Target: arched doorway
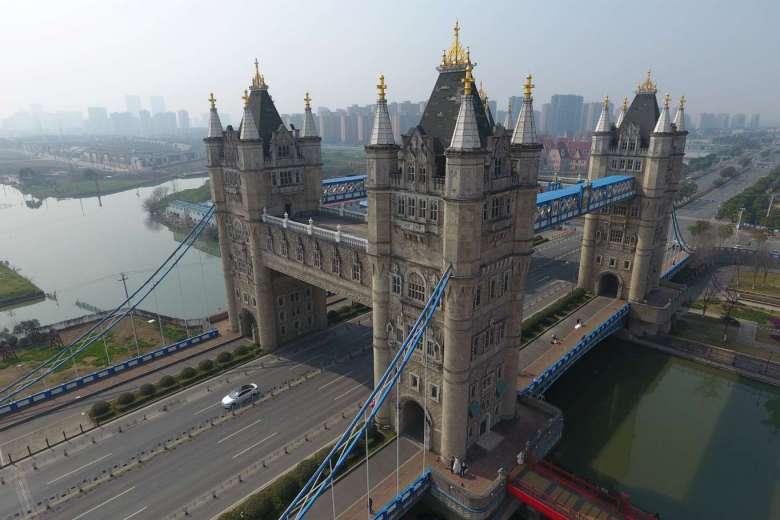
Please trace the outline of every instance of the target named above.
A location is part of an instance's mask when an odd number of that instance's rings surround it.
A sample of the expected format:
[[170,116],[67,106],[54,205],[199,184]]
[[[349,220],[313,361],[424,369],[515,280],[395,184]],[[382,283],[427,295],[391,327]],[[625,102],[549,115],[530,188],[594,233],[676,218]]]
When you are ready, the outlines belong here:
[[424,439],[424,412],[422,407],[414,400],[408,399],[401,405],[400,429],[402,434],[419,442],[422,443]]
[[239,324],[240,332],[242,336],[251,338],[253,342],[257,342],[257,324],[254,316],[248,309],[242,309],[239,314]]
[[618,298],[620,287],[620,281],[616,274],[608,272],[604,272],[599,279],[598,295],[613,298]]

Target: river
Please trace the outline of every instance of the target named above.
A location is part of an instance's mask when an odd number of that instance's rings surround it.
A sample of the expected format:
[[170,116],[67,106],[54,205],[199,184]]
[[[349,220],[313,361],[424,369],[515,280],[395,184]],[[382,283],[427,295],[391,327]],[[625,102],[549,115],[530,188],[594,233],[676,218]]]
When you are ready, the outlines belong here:
[[[0,312],[0,328],[10,327],[22,320],[34,318],[45,324],[72,318],[90,313],[76,305],[77,300],[102,309],[111,309],[124,299],[124,290],[119,279],[121,271],[128,275],[128,288],[132,293],[177,246],[173,232],[149,220],[141,204],[156,187],[148,187],[103,196],[100,204],[96,197],[79,199],[47,199],[37,208],[28,207],[24,194],[10,186],[0,185],[0,259],[9,261],[44,291],[57,296],[56,302],[50,299],[34,304]],[[225,306],[225,292],[220,259],[192,248],[165,280],[140,306],[144,309],[178,317],[196,318],[213,313]],[[203,177],[169,181],[161,185],[173,192],[203,185]]]
[[756,520],[780,518],[780,389],[723,371],[612,338],[600,345],[580,361],[548,391],[547,400],[564,411],[565,423],[563,439],[551,455],[551,460],[565,468],[605,486],[629,492],[634,503],[652,512],[660,512],[662,519],[737,519]]

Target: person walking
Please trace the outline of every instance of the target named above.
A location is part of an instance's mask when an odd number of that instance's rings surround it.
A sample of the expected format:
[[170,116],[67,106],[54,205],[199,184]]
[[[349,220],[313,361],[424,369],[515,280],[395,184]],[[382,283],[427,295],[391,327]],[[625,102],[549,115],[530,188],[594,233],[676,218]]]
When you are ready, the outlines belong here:
[[456,456],[454,459],[453,467],[453,471],[456,475],[460,476],[461,470],[461,461]]
[[577,318],[574,328],[576,331],[576,329],[580,329],[582,326],[582,322],[580,318]]
[[454,462],[455,458],[453,457],[451,457],[449,463],[449,468],[451,473],[454,473]]
[[369,511],[369,513],[373,514],[373,500],[370,496],[368,499]]

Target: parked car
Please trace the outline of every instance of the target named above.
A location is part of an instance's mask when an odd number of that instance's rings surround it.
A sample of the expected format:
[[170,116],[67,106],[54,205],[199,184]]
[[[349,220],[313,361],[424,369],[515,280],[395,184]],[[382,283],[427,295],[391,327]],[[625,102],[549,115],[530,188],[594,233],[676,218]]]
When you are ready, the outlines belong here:
[[258,397],[259,393],[258,385],[253,383],[242,385],[242,386],[232,391],[221,400],[222,407],[228,410],[242,406],[242,405],[252,401]]

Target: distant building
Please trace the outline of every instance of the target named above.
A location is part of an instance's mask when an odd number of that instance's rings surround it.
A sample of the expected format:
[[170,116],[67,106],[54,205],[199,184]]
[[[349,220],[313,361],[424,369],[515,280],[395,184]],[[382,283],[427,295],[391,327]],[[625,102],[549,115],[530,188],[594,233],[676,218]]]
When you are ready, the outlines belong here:
[[179,110],[177,114],[178,118],[178,129],[185,132],[190,129],[190,120],[188,111],[184,110]]
[[751,129],[757,129],[759,126],[759,121],[760,115],[757,113],[755,113],[750,115],[748,126]]
[[729,129],[730,114],[726,113],[719,113],[716,117],[716,127],[721,130],[725,130]]
[[717,128],[717,119],[715,114],[711,113],[697,113],[694,119],[694,125],[697,129],[702,131],[711,130]]
[[109,122],[107,109],[104,107],[88,107],[87,132],[94,134],[107,134],[109,131]]
[[147,110],[141,110],[139,113],[139,127],[140,135],[145,136],[149,136],[153,134],[152,118],[151,113]]
[[153,116],[166,111],[165,100],[164,102],[164,97],[160,96],[150,96],[150,111]]
[[152,115],[152,127],[154,135],[172,135],[176,134],[177,130],[176,114],[173,112],[163,112]]
[[138,124],[138,119],[134,117],[130,112],[115,113],[110,114],[110,122],[111,132],[115,135],[137,135],[139,131]]
[[[193,203],[185,201],[173,200],[168,205],[165,210],[165,214],[170,218],[177,220],[182,224],[190,226],[202,220],[213,204],[212,200],[204,203]],[[209,227],[216,228],[216,219],[211,219],[208,224]]]
[[551,103],[546,103],[542,105],[541,113],[541,117],[539,127],[540,133],[547,134],[552,134],[552,107]]
[[573,136],[578,134],[580,129],[580,124],[583,102],[583,97],[576,95],[556,95],[551,96],[551,127],[545,131],[551,135],[560,136]]
[[731,122],[730,127],[735,130],[744,129],[746,125],[746,118],[747,120],[746,114],[742,113],[733,114],[731,118]]
[[125,98],[126,108],[127,112],[128,112],[137,117],[142,109],[141,99],[138,95],[126,95]]

